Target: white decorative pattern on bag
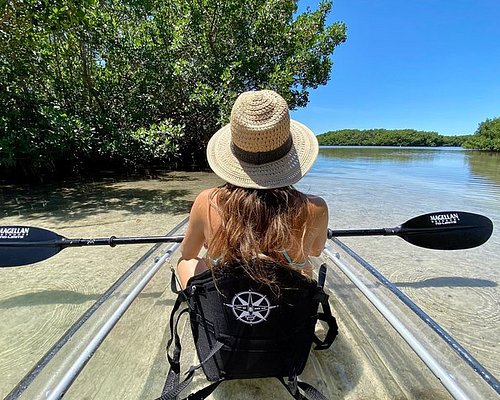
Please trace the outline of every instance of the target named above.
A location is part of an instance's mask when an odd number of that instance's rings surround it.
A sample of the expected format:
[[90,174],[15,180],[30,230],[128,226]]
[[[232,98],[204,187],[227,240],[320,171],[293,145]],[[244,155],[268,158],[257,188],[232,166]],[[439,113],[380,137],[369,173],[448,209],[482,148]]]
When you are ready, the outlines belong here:
[[260,293],[250,290],[238,293],[233,298],[231,304],[225,303],[223,304],[232,309],[234,314],[238,320],[244,323],[252,325],[266,321],[271,309],[278,307],[278,305],[271,305],[266,296]]

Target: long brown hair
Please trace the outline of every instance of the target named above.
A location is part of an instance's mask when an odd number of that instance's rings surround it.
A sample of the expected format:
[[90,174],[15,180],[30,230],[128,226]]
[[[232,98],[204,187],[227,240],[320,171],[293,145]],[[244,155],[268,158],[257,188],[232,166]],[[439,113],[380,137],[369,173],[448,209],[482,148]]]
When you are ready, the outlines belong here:
[[289,263],[282,252],[291,249],[302,249],[302,237],[305,231],[308,209],[308,197],[291,186],[274,189],[251,189],[238,187],[230,184],[225,184],[214,191],[211,198],[212,205],[216,208],[221,220],[221,224],[212,237],[208,247],[208,257],[218,261],[213,265],[214,269],[223,268],[234,263],[241,265],[252,278],[263,283],[273,285],[273,274],[266,266],[271,262],[290,268]]

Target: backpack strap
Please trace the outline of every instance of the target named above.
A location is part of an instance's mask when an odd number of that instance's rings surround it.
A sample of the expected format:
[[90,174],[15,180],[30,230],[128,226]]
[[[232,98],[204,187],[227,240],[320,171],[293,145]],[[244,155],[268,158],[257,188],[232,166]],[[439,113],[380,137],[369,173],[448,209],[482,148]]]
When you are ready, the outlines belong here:
[[[181,339],[178,333],[178,326],[181,316],[189,310],[189,306],[178,312],[182,304],[188,300],[190,294],[187,289],[179,292],[178,296],[171,312],[169,324],[170,330],[170,337],[167,344],[167,356],[170,366],[169,372],[161,395],[157,400],[165,400],[176,399],[179,394],[190,384],[196,371],[205,363],[215,355],[223,346],[222,342],[217,341],[206,358],[197,365],[192,365],[185,374],[186,376],[182,382],[180,382],[180,357],[182,348],[181,343]],[[203,399],[211,393],[218,385],[213,384],[199,391],[199,396],[205,395],[205,397],[191,397],[194,399]],[[170,348],[174,342],[174,348],[171,357]]]
[[[328,398],[326,397],[314,387],[304,382],[295,380],[296,381],[286,383],[282,377],[277,377],[277,378],[292,396],[294,398],[298,400],[328,400]],[[300,391],[303,390],[304,394]]]
[[[191,366],[185,374],[186,376],[182,382],[178,383],[178,373],[177,376],[177,381],[173,387],[164,388],[161,396],[157,400],[171,400],[176,399],[179,394],[191,383],[195,373],[200,367],[210,359],[223,347],[223,343],[217,341],[211,351],[203,361],[196,365]],[[188,396],[186,399],[204,399],[213,392],[216,388],[223,380],[223,378],[194,393]],[[167,378],[167,383],[169,382],[169,378],[171,374],[172,367]]]
[[[167,358],[170,366],[164,387],[162,391],[162,395],[170,391],[175,387],[179,385],[180,366],[181,342],[177,327],[181,316],[189,309],[185,308],[176,315],[181,305],[187,298],[185,292],[180,292],[172,309],[169,320],[170,336],[166,348]],[[174,347],[172,357],[170,354],[170,348],[174,341]]]
[[316,335],[314,335],[315,350],[324,350],[329,348],[338,334],[338,326],[335,318],[332,314],[330,306],[328,300],[328,295],[321,289],[318,294],[318,297],[321,304],[323,312],[318,313],[318,319],[327,323],[328,327],[327,333],[324,339],[322,340]]
[[316,335],[314,335],[315,350],[324,350],[329,348],[338,334],[338,326],[335,318],[333,315],[328,301],[329,297],[323,289],[326,278],[327,267],[324,263],[319,267],[318,280],[318,284],[316,296],[317,300],[321,303],[323,312],[318,313],[318,319],[327,323],[328,327],[327,333],[324,339],[322,340]]
[[179,279],[176,274],[173,266],[171,266],[171,278],[170,287],[172,292],[176,294],[179,294],[182,290],[183,289],[178,289],[178,287],[181,288],[181,285]]

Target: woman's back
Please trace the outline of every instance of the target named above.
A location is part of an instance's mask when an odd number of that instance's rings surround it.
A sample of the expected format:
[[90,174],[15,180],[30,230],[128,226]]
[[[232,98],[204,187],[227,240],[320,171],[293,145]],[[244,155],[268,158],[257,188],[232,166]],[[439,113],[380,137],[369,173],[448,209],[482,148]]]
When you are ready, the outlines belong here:
[[[208,189],[199,194],[192,208],[189,227],[186,236],[192,238],[191,243],[184,241],[182,250],[183,258],[195,258],[199,254],[194,254],[203,244],[207,249],[207,256],[203,259],[198,259],[197,274],[207,269],[235,261],[254,265],[256,260],[271,260],[281,265],[300,269],[304,273],[310,275],[311,267],[308,261],[308,256],[318,256],[322,251],[326,238],[328,215],[328,210],[324,200],[316,196],[306,195],[290,187],[267,190],[249,189],[240,188],[230,185],[225,185],[219,188]],[[204,235],[196,235],[195,231]]]
[[[241,93],[232,109],[230,122],[214,134],[207,146],[207,159],[213,171],[228,183],[222,187],[205,190],[196,198],[191,211],[189,226],[182,245],[182,256],[177,267],[183,286],[190,277],[209,268],[218,268],[236,261],[245,267],[251,276],[263,282],[267,281],[263,263],[270,260],[287,268],[300,268],[306,274],[310,274],[309,256],[320,255],[326,241],[328,210],[325,201],[318,197],[304,194],[294,189],[292,185],[299,181],[312,166],[318,154],[318,142],[313,132],[299,122],[290,119],[287,103],[278,93],[268,90]],[[204,244],[207,249],[207,258],[201,258],[199,254]]]

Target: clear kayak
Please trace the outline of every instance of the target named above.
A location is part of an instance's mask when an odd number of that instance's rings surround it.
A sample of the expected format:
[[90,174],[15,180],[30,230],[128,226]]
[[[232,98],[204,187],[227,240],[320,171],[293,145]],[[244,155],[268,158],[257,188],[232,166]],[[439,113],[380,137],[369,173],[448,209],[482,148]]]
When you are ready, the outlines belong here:
[[[330,296],[330,303],[339,325],[339,334],[329,351],[311,352],[307,366],[300,378],[314,386],[330,399],[496,399],[500,392],[498,381],[437,324],[375,269],[339,240],[329,240],[322,256],[314,260],[316,268],[324,262],[329,266],[325,286]],[[157,244],[130,268],[65,334],[10,393],[5,399],[101,399],[154,399],[160,395],[168,372],[165,349],[168,338],[168,318],[176,296],[170,287],[170,276],[178,256],[178,243]],[[286,399],[290,394],[274,379],[226,381],[209,398],[218,399]],[[183,353],[181,363],[187,368],[197,360],[187,319],[182,332]],[[203,374],[199,372],[189,390],[207,384]],[[185,231],[186,220],[167,235],[180,235]]]

